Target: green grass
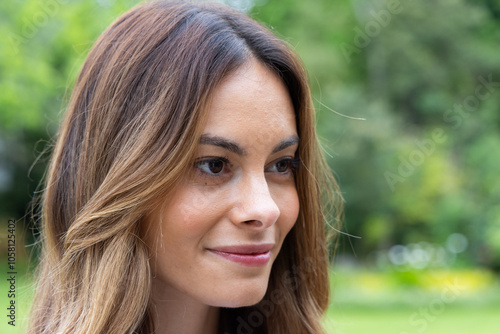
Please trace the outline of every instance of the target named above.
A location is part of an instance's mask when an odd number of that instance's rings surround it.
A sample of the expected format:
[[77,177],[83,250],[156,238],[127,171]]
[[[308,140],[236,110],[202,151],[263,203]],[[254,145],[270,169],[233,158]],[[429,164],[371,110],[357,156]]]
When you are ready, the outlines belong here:
[[0,333],[5,334],[18,334],[23,333],[23,329],[25,329],[27,319],[29,314],[29,310],[32,298],[33,288],[28,280],[21,275],[16,275],[16,296],[15,300],[16,310],[16,319],[14,327],[8,324],[9,318],[7,318],[7,307],[9,307],[10,300],[7,294],[9,290],[9,284],[6,275],[2,274],[2,278],[0,282],[0,310],[2,310],[0,314]]
[[399,334],[441,334],[445,333],[462,334],[500,334],[500,288],[497,278],[487,271],[475,270],[461,270],[449,271],[445,270],[402,272],[375,272],[364,270],[348,270],[336,268],[331,275],[333,294],[332,302],[325,319],[325,327],[328,333],[343,334],[364,334],[368,333]]
[[424,317],[419,314],[420,308],[411,309],[363,308],[351,308],[339,306],[330,308],[325,324],[328,333],[343,334],[364,334],[368,333],[395,334],[412,334],[416,333],[435,334],[444,334],[448,333],[459,334],[496,334],[500,333],[500,307],[489,306],[476,308],[458,307],[445,308],[441,313]]

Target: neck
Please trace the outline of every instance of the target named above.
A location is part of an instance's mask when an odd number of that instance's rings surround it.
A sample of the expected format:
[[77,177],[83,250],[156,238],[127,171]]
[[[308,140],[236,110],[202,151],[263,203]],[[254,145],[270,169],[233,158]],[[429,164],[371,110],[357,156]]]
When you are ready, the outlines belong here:
[[216,334],[218,328],[219,308],[206,305],[194,299],[163,283],[155,282],[153,285],[153,308],[152,308],[155,324],[155,333],[160,334]]

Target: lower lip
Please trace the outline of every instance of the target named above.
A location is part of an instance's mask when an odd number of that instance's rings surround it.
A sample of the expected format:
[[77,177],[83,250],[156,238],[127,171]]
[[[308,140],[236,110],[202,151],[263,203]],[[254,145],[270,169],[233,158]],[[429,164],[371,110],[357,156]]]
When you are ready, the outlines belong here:
[[247,266],[262,266],[268,263],[270,259],[270,251],[264,253],[252,254],[244,254],[230,253],[213,250],[209,250],[213,253],[223,258],[236,263]]

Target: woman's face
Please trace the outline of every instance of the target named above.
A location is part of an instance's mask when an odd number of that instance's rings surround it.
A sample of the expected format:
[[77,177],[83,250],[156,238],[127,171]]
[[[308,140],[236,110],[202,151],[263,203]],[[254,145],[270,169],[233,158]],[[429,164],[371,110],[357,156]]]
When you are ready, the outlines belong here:
[[279,252],[285,237],[296,221],[300,209],[294,178],[294,169],[298,166],[294,156],[299,145],[293,106],[286,87],[278,77],[256,61],[250,61],[225,79],[215,90],[209,109],[206,123],[198,148],[195,165],[186,174],[184,179],[160,208],[148,216],[149,236],[155,256],[152,263],[155,277],[154,287],[175,296],[181,295],[208,305],[224,307],[236,307],[252,305],[260,301],[266,292],[272,265]]

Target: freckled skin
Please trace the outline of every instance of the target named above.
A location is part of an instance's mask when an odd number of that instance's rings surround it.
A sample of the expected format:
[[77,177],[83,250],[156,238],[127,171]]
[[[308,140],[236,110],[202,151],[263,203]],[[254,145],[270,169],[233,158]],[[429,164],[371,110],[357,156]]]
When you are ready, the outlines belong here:
[[[276,162],[282,158],[294,158],[298,143],[272,154],[277,144],[286,139],[297,135],[296,123],[292,103],[286,88],[279,78],[256,61],[252,60],[226,78],[216,89],[209,109],[203,134],[222,137],[233,142],[246,151],[245,155],[240,155],[215,145],[199,144],[196,158],[221,157],[229,161],[219,178],[204,174],[196,164],[169,199],[164,200],[162,206],[147,217],[150,232],[146,240],[152,247],[155,255],[152,261],[156,290],[166,294],[197,301],[205,305],[224,307],[236,307],[252,305],[261,300],[266,292],[271,268],[285,237],[296,221],[299,209],[299,202],[292,172],[276,173]],[[263,243],[273,243],[270,262],[261,266],[245,266],[217,256],[208,250],[214,247]],[[207,163],[203,167],[207,171]]]

